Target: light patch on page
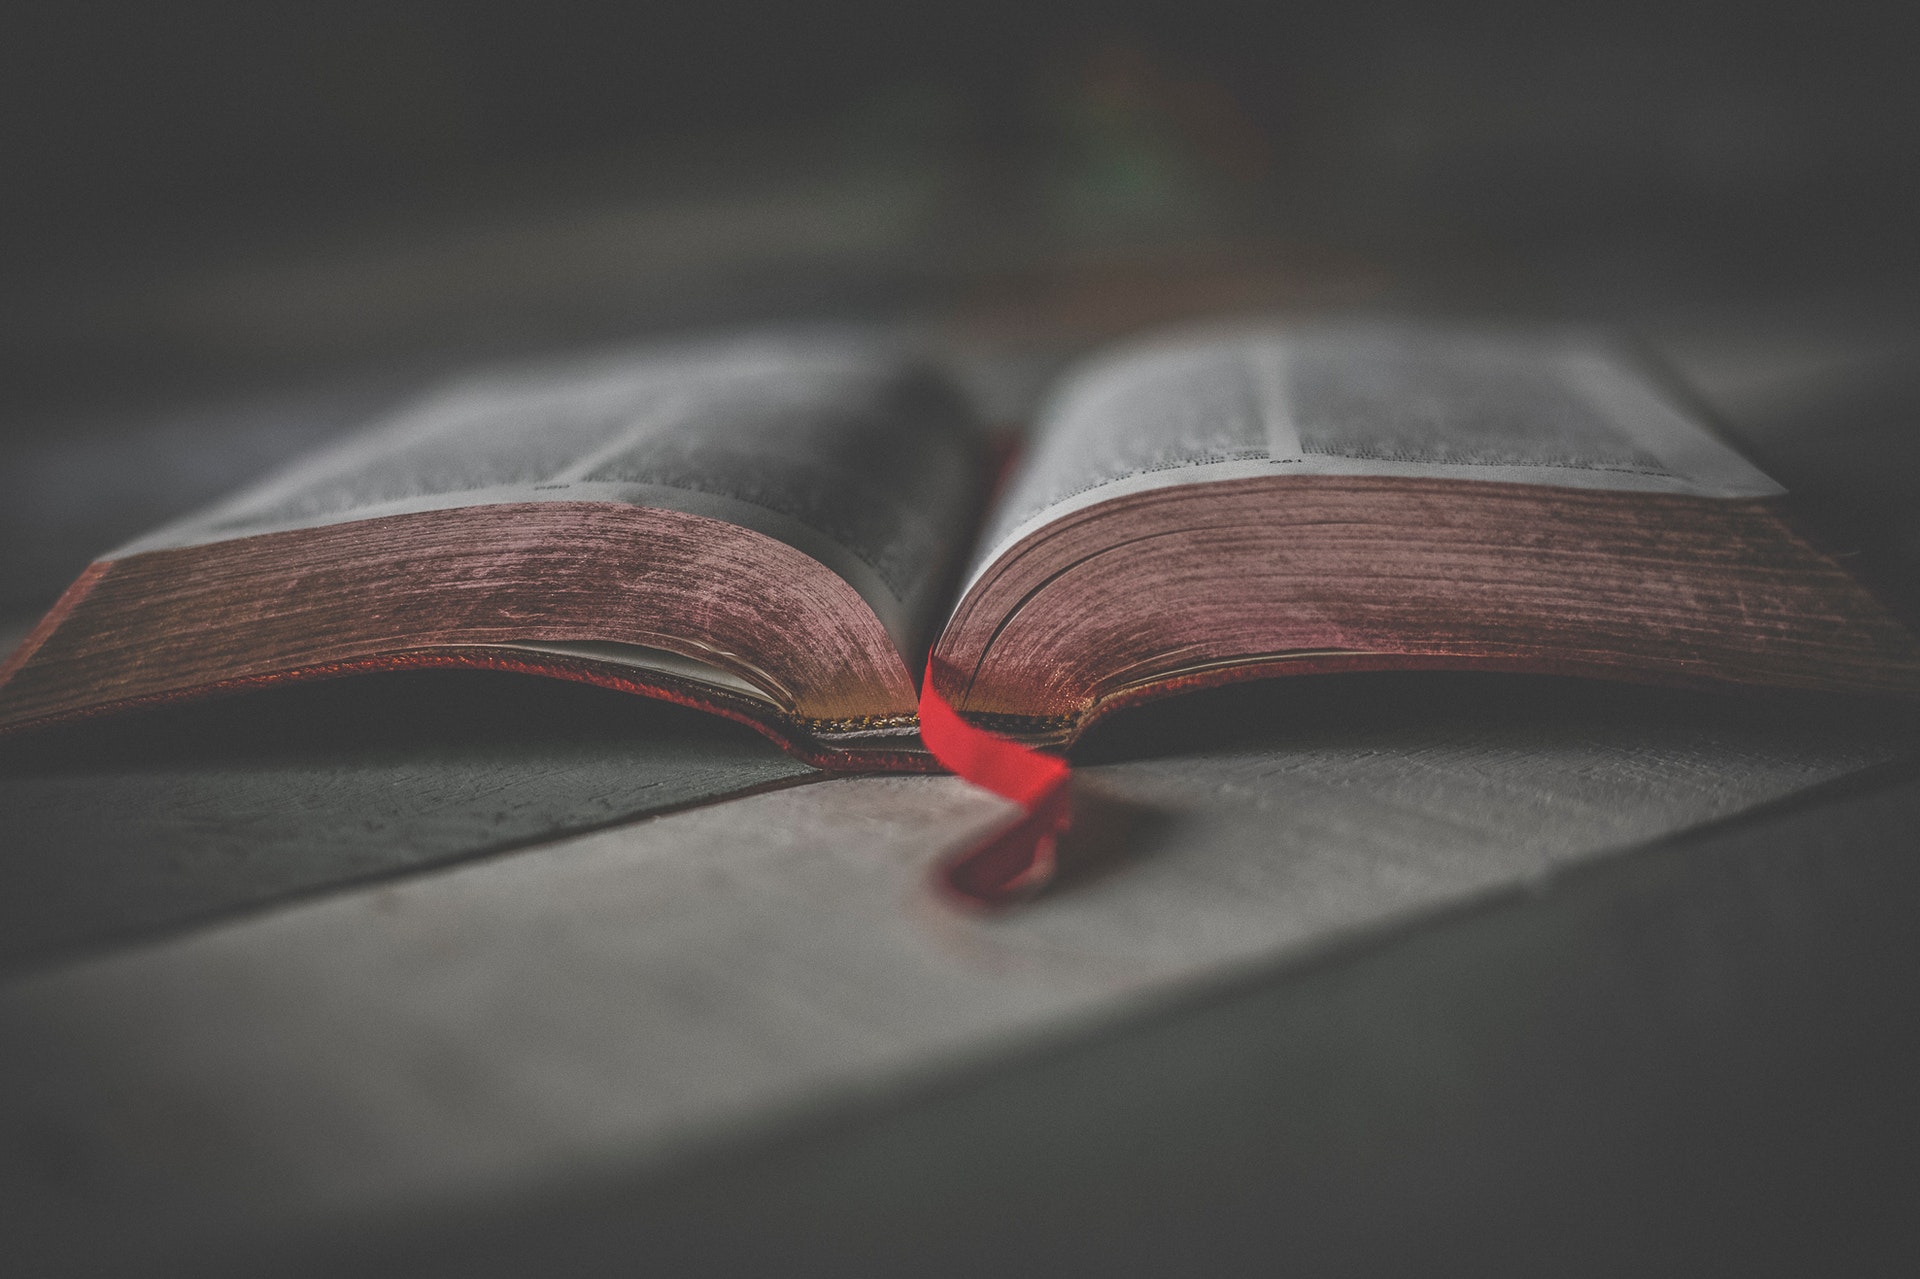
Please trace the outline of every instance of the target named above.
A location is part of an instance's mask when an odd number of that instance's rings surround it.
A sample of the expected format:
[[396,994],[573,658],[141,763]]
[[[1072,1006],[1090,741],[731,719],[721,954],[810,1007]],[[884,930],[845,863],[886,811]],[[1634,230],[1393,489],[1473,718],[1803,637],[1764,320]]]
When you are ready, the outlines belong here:
[[1465,466],[1566,468],[1674,478],[1661,459],[1635,441],[1567,372],[1564,361],[1521,346],[1465,339],[1443,342],[1403,335],[1307,339],[1285,353],[1250,352],[1253,361],[1286,360],[1286,397],[1300,456]]

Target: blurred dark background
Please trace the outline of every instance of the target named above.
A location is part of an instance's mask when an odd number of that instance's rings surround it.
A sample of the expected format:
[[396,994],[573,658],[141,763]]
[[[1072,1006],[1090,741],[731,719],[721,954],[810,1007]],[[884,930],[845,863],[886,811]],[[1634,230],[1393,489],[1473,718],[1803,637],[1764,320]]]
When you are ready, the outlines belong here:
[[184,236],[214,238],[406,204],[460,199],[571,161],[626,156],[643,184],[651,153],[722,144],[724,135],[803,130],[941,132],[943,143],[1036,163],[1093,113],[1153,115],[1229,178],[1267,185],[1285,211],[1318,231],[1403,229],[1441,240],[1678,231],[1815,266],[1889,252],[1913,266],[1901,228],[1915,197],[1914,9],[1896,4],[1770,6],[1641,0],[1574,6],[1362,0],[1346,3],[977,3],[948,5],[721,0],[699,5],[348,0],[323,6],[270,1],[185,0],[167,6],[62,4],[15,7],[0,66],[6,213],[18,264],[43,266],[77,252],[147,250]]
[[[1848,397],[1878,471],[1910,435],[1920,96],[1913,88],[1920,10],[1896,4],[1523,3],[979,3],[942,5],[731,0],[676,6],[597,2],[184,0],[170,5],[25,4],[8,9],[0,68],[0,611],[38,609],[90,554],[299,450],[440,370],[488,359],[678,329],[824,316],[933,322],[993,351],[1066,350],[1128,328],[1205,310],[1352,305],[1595,320],[1656,334],[1776,455],[1803,438],[1767,416],[1823,419],[1830,395]],[[1832,450],[1804,450],[1773,465],[1819,469]]]

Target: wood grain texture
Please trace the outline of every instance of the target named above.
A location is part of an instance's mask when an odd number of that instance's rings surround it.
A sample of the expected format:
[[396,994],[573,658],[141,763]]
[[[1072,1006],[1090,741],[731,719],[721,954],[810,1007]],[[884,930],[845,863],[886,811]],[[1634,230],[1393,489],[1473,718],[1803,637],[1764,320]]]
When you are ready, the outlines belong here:
[[1911,752],[1911,738],[1836,720],[1782,717],[1766,706],[1540,681],[1375,677],[1276,684],[1136,718],[1137,739],[1107,738],[1086,774],[1149,815],[1104,871],[1011,915],[966,916],[939,905],[925,878],[933,853],[1005,818],[1004,808],[948,778],[841,779],[661,818],[256,918],[12,982],[0,992],[0,1124],[33,1137],[4,1148],[0,1189],[33,1226],[4,1247],[97,1248],[196,1260],[256,1243],[282,1256],[290,1239],[349,1239],[368,1227],[553,1194],[600,1169],[655,1182],[756,1134],[769,1135],[1036,1045],[1064,1041],[1252,969],[1302,962],[1358,937],[1789,795]]
[[742,792],[806,781],[819,775],[744,729],[687,709],[540,680],[466,672],[381,675],[274,690],[255,697],[149,712],[0,746],[0,972],[308,894],[376,880]]
[[[581,1271],[624,1272],[636,1256],[677,1275],[1237,1274],[1554,1276],[1906,1276],[1920,1236],[1912,1205],[1920,1178],[1920,1104],[1911,1085],[1920,1056],[1920,940],[1910,918],[1920,879],[1906,836],[1920,820],[1920,782],[1909,780],[1703,831],[1346,947],[1311,964],[1258,968],[1146,1013],[846,1108],[833,1121],[778,1125],[665,1176],[614,1166],[540,1195],[498,1196],[483,1211],[396,1215],[319,1253],[310,1272],[516,1277],[562,1256]],[[284,1256],[269,1243],[248,1258],[256,1266]]]

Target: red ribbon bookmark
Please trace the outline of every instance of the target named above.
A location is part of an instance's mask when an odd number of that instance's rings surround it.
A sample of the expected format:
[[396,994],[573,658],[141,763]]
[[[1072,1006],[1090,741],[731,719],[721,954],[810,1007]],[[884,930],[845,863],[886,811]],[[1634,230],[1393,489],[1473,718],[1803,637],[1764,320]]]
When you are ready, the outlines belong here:
[[941,765],[967,781],[1021,805],[1025,811],[1017,821],[950,857],[936,872],[946,887],[968,901],[984,905],[1000,905],[1037,891],[1055,876],[1057,840],[1073,822],[1069,790],[1071,769],[1065,760],[1024,746],[966,722],[938,691],[936,673],[954,679],[953,669],[930,657],[919,703],[920,736]]

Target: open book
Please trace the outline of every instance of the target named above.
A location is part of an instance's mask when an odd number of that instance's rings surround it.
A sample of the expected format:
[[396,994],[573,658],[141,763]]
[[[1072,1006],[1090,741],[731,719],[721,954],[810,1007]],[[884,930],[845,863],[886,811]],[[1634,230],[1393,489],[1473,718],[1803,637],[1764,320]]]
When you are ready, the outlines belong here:
[[918,735],[916,679],[931,652],[944,699],[970,722],[1032,745],[1065,745],[1113,709],[1203,685],[1275,675],[1372,669],[1476,668],[1665,682],[1920,696],[1920,644],[1872,596],[1790,526],[1781,491],[1617,350],[1580,337],[1342,325],[1196,332],[1106,353],[1067,373],[1010,469],[940,368],[883,342],[821,336],[742,339],[463,380],[221,505],[97,560],[0,669],[0,729],[289,680],[425,665],[496,668],[589,682],[693,705],[752,724],[807,761],[838,768],[931,767]]

